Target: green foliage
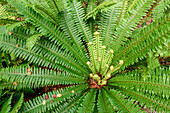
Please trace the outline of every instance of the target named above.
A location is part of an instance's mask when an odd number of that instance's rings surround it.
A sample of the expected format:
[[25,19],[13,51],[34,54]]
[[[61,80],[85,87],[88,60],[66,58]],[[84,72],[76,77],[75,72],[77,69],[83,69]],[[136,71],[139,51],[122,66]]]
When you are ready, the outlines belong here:
[[[15,95],[16,97],[15,92],[10,92],[10,90],[9,90],[7,91],[1,95],[3,97],[0,97],[2,101],[1,100],[2,104],[1,102],[2,106],[2,108],[0,112],[1,113],[10,113],[8,112],[13,113],[17,113],[19,109],[20,109],[23,102],[24,96],[23,92],[21,95],[22,96],[18,95],[20,96],[18,99],[19,100],[15,99],[17,101],[16,104],[15,103],[14,107],[12,107],[13,101],[12,100]],[[11,96],[10,97],[6,96],[3,95],[7,94]]]
[[[5,62],[7,66],[0,65],[0,98],[2,98],[1,106],[2,104],[1,112],[28,112],[32,113],[47,112],[68,113],[72,112],[85,113],[111,113],[115,112],[126,113],[132,113],[143,112],[140,108],[152,108],[152,111],[168,113],[170,110],[170,103],[169,99],[170,91],[169,73],[170,73],[169,67],[161,67],[157,57],[161,54],[168,57],[168,49],[165,47],[168,46],[169,26],[168,0],[157,1],[153,0],[125,0],[121,1],[117,0],[91,0],[93,1],[77,0],[6,0],[1,3],[1,12],[0,25],[0,51],[2,51],[0,55],[0,63]],[[32,92],[36,88],[50,87],[55,85],[65,86],[65,87],[46,93],[27,101],[26,94],[20,91],[28,92],[28,87]],[[137,28],[148,14],[153,18],[153,22],[148,25]],[[10,61],[16,61],[18,58],[29,62],[28,63],[14,62],[11,66]],[[15,96],[17,101],[14,102]]]
[[18,112],[18,111],[22,105],[24,98],[24,94],[22,93],[20,98],[17,103],[17,105],[16,103],[14,107],[11,112],[11,113],[15,113]]
[[2,113],[8,113],[10,111],[11,107],[10,103],[11,105],[11,101],[13,96],[13,92],[11,95],[7,100],[8,101],[5,101],[2,107],[1,112]]
[[83,18],[88,19],[91,17],[93,17],[93,19],[95,19],[97,14],[99,11],[102,12],[106,12],[109,8],[115,4],[116,4],[114,1],[110,0],[108,1],[104,1],[99,5],[93,9],[89,12],[88,11],[88,15],[87,13],[85,17]]

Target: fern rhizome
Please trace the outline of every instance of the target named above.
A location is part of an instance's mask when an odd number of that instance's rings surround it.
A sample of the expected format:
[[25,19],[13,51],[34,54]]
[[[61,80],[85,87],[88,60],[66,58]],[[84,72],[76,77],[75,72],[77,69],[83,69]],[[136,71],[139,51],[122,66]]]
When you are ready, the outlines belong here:
[[[82,113],[111,113],[115,112],[126,113],[130,113],[145,112],[142,110],[146,108],[157,112],[166,113],[170,112],[170,106],[169,95],[170,97],[169,67],[160,67],[158,60],[154,55],[154,52],[161,48],[168,41],[169,31],[169,4],[168,0],[2,0],[0,11],[0,50],[28,62],[28,63],[0,69],[0,91],[2,102],[1,112],[20,112],[22,113],[26,112],[35,113],[44,112],[71,113],[75,112]],[[66,85],[68,87],[46,93],[24,103],[24,89],[42,87],[55,86],[58,85]],[[16,103],[11,105],[13,96],[18,90],[20,97]],[[5,94],[11,97],[3,98]],[[148,25],[149,18],[151,20]]]

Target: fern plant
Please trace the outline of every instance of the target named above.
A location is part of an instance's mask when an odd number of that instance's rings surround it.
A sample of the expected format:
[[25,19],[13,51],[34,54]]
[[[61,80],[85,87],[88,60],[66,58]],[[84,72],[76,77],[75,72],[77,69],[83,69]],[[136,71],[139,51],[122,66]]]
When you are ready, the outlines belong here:
[[[165,0],[160,1],[154,0],[125,0],[121,1],[117,0],[113,1],[106,0],[98,1],[93,0],[88,2],[85,8],[82,4],[86,1],[68,0],[43,0],[39,1],[35,0],[7,0],[8,4],[16,8],[19,14],[21,14],[27,22],[26,26],[22,24],[20,28],[16,26],[11,30],[7,29],[6,26],[0,26],[1,31],[0,40],[0,49],[8,52],[22,58],[35,66],[31,67],[27,66],[18,66],[6,68],[2,68],[0,72],[0,79],[1,81],[0,90],[8,89],[19,90],[26,88],[34,88],[55,85],[68,85],[68,87],[47,93],[28,101],[21,106],[18,112],[28,112],[32,113],[45,112],[59,112],[57,113],[69,112],[92,113],[92,112],[105,113],[119,112],[122,113],[130,113],[143,112],[140,108],[152,108],[153,111],[168,113],[170,110],[170,104],[169,99],[170,93],[169,68],[162,68],[159,66],[153,67],[151,65],[148,73],[147,68],[141,69],[130,70],[127,68],[135,65],[150,55],[151,51],[155,51],[161,47],[168,38],[169,32],[169,15],[164,13],[167,7],[166,3],[170,3]],[[155,15],[154,22],[147,26],[137,29],[136,28],[147,14],[152,12]],[[154,9],[155,5],[160,8]],[[106,9],[103,13],[104,7]]]

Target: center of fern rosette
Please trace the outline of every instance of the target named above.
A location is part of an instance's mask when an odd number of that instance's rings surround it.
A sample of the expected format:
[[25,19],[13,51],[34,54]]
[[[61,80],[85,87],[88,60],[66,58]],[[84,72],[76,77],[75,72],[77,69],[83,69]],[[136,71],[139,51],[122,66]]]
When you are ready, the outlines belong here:
[[111,65],[111,62],[113,58],[113,55],[114,51],[112,50],[106,51],[106,46],[102,45],[101,37],[99,36],[99,32],[96,31],[94,34],[94,41],[88,43],[88,47],[90,54],[90,61],[87,62],[87,64],[91,70],[93,72],[89,74],[89,80],[90,88],[96,88],[98,89],[107,84],[107,81],[111,78],[111,74],[120,68],[123,63],[123,60],[120,60],[118,65],[115,66]]

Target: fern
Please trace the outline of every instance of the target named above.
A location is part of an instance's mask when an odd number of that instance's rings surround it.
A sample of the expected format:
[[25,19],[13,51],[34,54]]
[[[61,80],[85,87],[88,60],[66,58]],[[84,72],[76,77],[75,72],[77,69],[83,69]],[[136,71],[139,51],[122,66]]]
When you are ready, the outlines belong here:
[[[9,54],[17,59],[21,59],[29,63],[22,63],[18,66],[13,63],[12,67],[9,63],[5,69],[1,63],[0,74],[0,96],[2,99],[2,112],[26,112],[35,113],[44,112],[71,113],[75,112],[82,113],[111,113],[115,112],[126,113],[133,113],[142,112],[147,107],[153,111],[166,113],[170,112],[169,92],[170,88],[169,77],[169,67],[161,67],[155,54],[168,45],[169,27],[168,0],[157,1],[153,0],[122,0],[124,1],[96,0],[89,1],[81,0],[6,0],[1,9],[4,13],[9,9],[19,17],[24,19],[24,21],[16,21],[3,13],[3,18],[0,19],[1,23],[0,28],[0,49],[1,53],[0,62],[9,62],[8,55]],[[66,86],[55,91],[50,91],[27,101],[22,103],[27,99],[24,92],[29,88],[33,89],[52,86],[54,87],[57,85]],[[149,25],[136,28],[149,14],[154,21]],[[17,97],[17,102],[15,103],[12,98]],[[14,96],[13,91],[19,93]],[[10,97],[5,97],[6,94],[10,94]],[[169,53],[166,48],[164,53]],[[18,97],[21,93],[20,99]]]
[[11,113],[15,113],[18,112],[18,111],[22,105],[23,100],[24,98],[24,94],[22,93],[20,98],[18,102],[17,101],[17,105],[16,103],[14,107],[11,112]]
[[12,98],[14,93],[10,94],[12,95],[7,99],[7,102],[6,100],[2,107],[1,112],[2,113],[8,113],[10,111],[11,107],[11,104],[10,106]]
[[[77,87],[70,87],[63,90],[56,91],[48,93],[49,98],[46,100],[46,104],[44,106],[42,103],[44,99],[42,98],[46,96],[44,94],[43,97],[39,97],[34,99],[33,102],[31,101],[30,100],[28,104],[28,102],[24,104],[23,108],[21,108],[22,110],[22,112],[33,112],[44,111],[44,112],[48,109],[52,109],[52,107],[56,106],[65,99],[70,98],[70,96],[75,95],[76,95],[77,92],[78,93],[80,93],[82,90],[87,88],[87,83],[86,85],[82,85]],[[57,96],[54,100],[53,97],[54,94],[62,94],[62,96],[57,98]],[[76,93],[72,93],[71,91],[74,90]],[[53,103],[50,102],[53,100]],[[36,105],[36,109],[35,107]],[[44,107],[45,106],[47,107]]]
[[96,14],[100,11],[101,12],[105,11],[106,12],[109,8],[115,4],[115,2],[110,0],[111,1],[106,1],[102,2],[99,6],[95,7],[94,9],[89,12],[88,13],[84,18],[87,19],[91,17],[92,15],[95,20]]

